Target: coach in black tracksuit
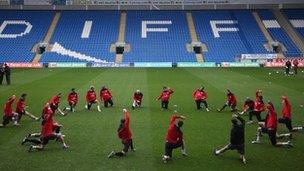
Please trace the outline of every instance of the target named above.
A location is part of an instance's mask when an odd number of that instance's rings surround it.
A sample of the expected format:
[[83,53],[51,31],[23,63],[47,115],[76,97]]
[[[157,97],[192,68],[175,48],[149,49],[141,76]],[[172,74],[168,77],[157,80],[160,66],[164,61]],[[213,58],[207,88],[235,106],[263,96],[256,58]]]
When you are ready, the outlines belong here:
[[11,71],[10,67],[6,64],[4,64],[4,68],[6,79],[7,85],[10,85],[11,81],[10,77],[11,75]]
[[230,134],[230,143],[221,149],[219,150],[214,150],[214,154],[217,155],[218,155],[228,150],[237,150],[240,155],[240,157],[244,164],[246,163],[246,160],[244,155],[245,151],[244,135],[245,133],[245,120],[242,118],[236,115],[233,115],[231,120],[232,124],[232,128]]
[[4,74],[5,76],[5,70],[3,66],[0,66],[0,85],[2,85]]

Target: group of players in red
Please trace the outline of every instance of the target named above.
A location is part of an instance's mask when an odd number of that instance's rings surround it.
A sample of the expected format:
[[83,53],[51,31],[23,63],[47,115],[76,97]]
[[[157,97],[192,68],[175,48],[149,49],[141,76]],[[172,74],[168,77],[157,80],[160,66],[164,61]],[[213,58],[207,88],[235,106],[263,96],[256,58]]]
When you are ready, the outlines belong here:
[[[230,107],[230,112],[235,112],[231,118],[232,127],[230,135],[230,143],[219,150],[214,150],[214,154],[218,155],[228,150],[237,150],[244,164],[246,163],[244,138],[245,120],[240,117],[247,112],[249,115],[249,124],[253,123],[252,117],[256,115],[259,124],[256,140],[252,141],[252,144],[261,143],[262,132],[268,134],[271,144],[276,147],[283,146],[292,147],[293,145],[290,141],[282,142],[277,142],[277,139],[285,137],[292,138],[291,132],[303,130],[303,127],[293,127],[291,119],[291,104],[286,96],[282,96],[282,118],[277,119],[277,115],[275,111],[274,106],[270,101],[265,105],[261,90],[257,90],[254,101],[247,97],[243,106],[243,110],[237,113],[237,97],[229,90],[227,90],[227,102],[219,109],[216,110],[221,113],[226,107]],[[11,121],[18,126],[22,115],[27,115],[36,120],[42,120],[42,127],[41,132],[29,134],[22,141],[22,145],[28,142],[35,144],[29,147],[29,151],[35,149],[42,150],[50,140],[55,140],[61,142],[63,148],[68,148],[64,140],[65,135],[60,132],[61,125],[53,119],[56,112],[64,116],[69,112],[74,112],[78,101],[78,95],[73,87],[67,98],[69,106],[61,110],[59,107],[61,97],[61,93],[54,96],[44,106],[41,117],[36,117],[25,110],[26,106],[25,102],[26,94],[22,94],[16,105],[16,111],[12,111],[12,106],[16,99],[15,94],[8,99],[4,107],[4,112],[2,127],[4,127]],[[168,162],[172,157],[172,150],[181,147],[182,155],[187,156],[185,142],[181,128],[185,117],[177,114],[176,105],[174,105],[175,108],[174,113],[171,117],[165,143],[165,153],[162,158],[164,163]],[[132,133],[130,129],[130,114],[127,109],[123,109],[123,113],[124,117],[121,119],[119,127],[117,131],[118,137],[121,139],[124,146],[123,150],[119,152],[112,151],[108,156],[110,158],[117,156],[122,157],[130,150],[135,151],[132,138]],[[208,96],[203,86],[194,91],[192,95],[198,110],[202,109],[202,103],[208,112],[209,110],[207,100]],[[171,96],[175,91],[169,87],[164,87],[156,101],[161,99],[161,107],[163,110],[168,109],[169,101]],[[101,111],[94,87],[91,86],[86,95],[86,109],[91,110],[92,105],[96,104],[99,112]],[[110,107],[114,105],[111,91],[107,87],[103,86],[100,91],[100,98],[104,103],[104,107]],[[143,93],[138,90],[133,94],[133,99],[132,108],[140,107],[143,99]],[[277,134],[277,122],[285,124],[290,133],[282,134]],[[265,119],[261,119],[261,113],[267,110],[267,114]]]

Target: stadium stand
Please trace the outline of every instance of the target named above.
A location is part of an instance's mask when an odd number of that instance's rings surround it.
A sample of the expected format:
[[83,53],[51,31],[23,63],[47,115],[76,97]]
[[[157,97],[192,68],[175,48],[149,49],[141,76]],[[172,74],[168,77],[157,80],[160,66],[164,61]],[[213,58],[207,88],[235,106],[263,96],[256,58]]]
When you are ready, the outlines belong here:
[[288,9],[284,10],[283,11],[288,18],[295,29],[300,33],[302,40],[304,40],[304,10],[302,9],[291,9],[287,10]]
[[[196,61],[195,54],[193,53],[188,53],[186,47],[186,43],[189,43],[191,40],[187,24],[186,16],[186,12],[180,11],[127,11],[127,18],[126,35],[125,41],[131,44],[131,52],[124,54],[124,62],[147,62],[145,61],[154,62],[175,62],[179,61],[188,62],[192,62]],[[150,32],[145,35],[142,27],[143,21],[148,21],[147,28]]]
[[[211,61],[220,62],[224,61],[229,62],[235,61],[235,57],[239,54],[258,53],[266,53],[266,50],[262,47],[266,40],[263,35],[250,12],[245,10],[238,10],[232,11],[222,10],[220,11],[196,11],[192,12],[198,35],[201,41],[207,44],[208,50],[205,54],[205,60],[211,62]],[[223,32],[216,32],[216,28],[220,28],[218,27],[224,28]]]
[[284,45],[287,51],[285,52],[284,53],[286,57],[291,57],[295,55],[299,55],[301,52],[288,36],[287,34],[281,27],[275,18],[273,14],[270,10],[260,10],[258,12],[260,16],[263,21],[265,26],[272,37],[275,41],[278,41]]
[[102,61],[113,62],[115,61],[115,53],[110,53],[109,49],[111,44],[117,40],[118,32],[119,16],[119,12],[113,11],[85,11],[81,12],[77,11],[63,11],[60,18],[54,33],[49,43],[56,44],[58,49],[53,48],[52,52],[47,52],[42,55],[41,62],[86,62],[93,61],[98,62]]
[[0,29],[0,41],[1,47],[0,45],[1,62],[30,62],[35,55],[31,51],[34,45],[42,40],[47,31],[51,21],[54,12],[46,11],[0,11],[0,22],[1,26]]

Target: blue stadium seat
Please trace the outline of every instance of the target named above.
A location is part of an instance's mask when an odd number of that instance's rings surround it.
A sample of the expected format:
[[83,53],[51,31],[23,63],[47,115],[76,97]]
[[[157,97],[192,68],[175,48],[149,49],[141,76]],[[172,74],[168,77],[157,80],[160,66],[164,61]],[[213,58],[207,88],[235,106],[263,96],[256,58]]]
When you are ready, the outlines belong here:
[[287,10],[288,9],[284,10],[283,11],[287,17],[291,22],[293,24],[298,26],[294,27],[296,26],[293,27],[298,31],[299,34],[300,32],[300,37],[301,35],[303,40],[304,38],[304,10],[302,9],[289,9]]
[[[285,29],[279,28],[267,28],[268,31],[271,35],[273,39],[278,41],[282,43],[286,47],[287,51],[285,52],[285,56],[287,57],[292,56],[296,56],[301,53],[300,51],[292,41],[284,30]],[[270,10],[259,10],[258,12],[262,20],[276,20],[274,16]]]
[[[97,58],[95,59],[111,62],[115,61],[115,53],[110,53],[110,47],[111,43],[115,43],[117,41],[119,24],[119,12],[115,11],[63,11],[54,33],[51,39],[51,43],[58,43],[67,49],[87,56]],[[87,62],[89,61],[79,59],[71,56],[63,55],[58,53],[52,52],[47,52],[42,55],[41,62]],[[90,34],[88,38],[81,38],[82,33],[85,21],[92,21],[92,25]]]
[[[187,52],[186,45],[187,43],[191,42],[191,40],[188,28],[186,17],[186,13],[182,11],[128,11],[127,14],[126,34],[125,41],[131,44],[131,51],[124,54],[124,62],[191,62],[196,62],[195,54]],[[147,32],[147,37],[142,39],[142,21],[170,21],[172,24],[151,24],[146,26],[149,28],[168,28],[167,32]]]
[[[42,41],[47,31],[53,17],[53,12],[47,11],[0,11],[0,25],[7,24],[5,28],[1,31],[2,33],[0,37],[0,62],[30,62],[33,58],[35,54],[30,51],[36,43]],[[27,28],[31,27],[28,33],[25,33]],[[20,36],[13,36],[17,34]],[[26,22],[29,25],[25,25]]]

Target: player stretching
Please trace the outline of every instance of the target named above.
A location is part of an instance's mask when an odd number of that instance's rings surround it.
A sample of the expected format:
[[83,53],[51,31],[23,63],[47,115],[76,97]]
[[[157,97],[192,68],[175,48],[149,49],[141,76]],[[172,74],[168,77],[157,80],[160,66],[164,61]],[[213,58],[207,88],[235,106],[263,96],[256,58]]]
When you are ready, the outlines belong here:
[[60,93],[56,94],[58,95],[53,96],[49,102],[51,108],[54,114],[55,114],[57,110],[59,113],[60,114],[64,116],[65,115],[59,107],[59,105],[61,97],[62,94]]
[[192,93],[194,94],[192,94],[195,101],[196,102],[197,110],[199,110],[203,107],[201,107],[201,103],[203,103],[206,109],[206,111],[209,111],[207,102],[206,100],[208,96],[206,92],[205,93],[204,88],[203,86],[199,88]]
[[245,165],[246,163],[246,159],[244,155],[245,151],[244,134],[245,124],[245,120],[240,117],[236,115],[232,115],[232,119],[231,120],[232,124],[232,128],[230,134],[230,143],[221,149],[219,150],[214,150],[214,154],[217,155],[223,153],[228,150],[237,150],[240,155],[240,158]]
[[66,110],[70,110],[71,112],[75,112],[75,108],[78,102],[78,95],[75,90],[75,88],[72,88],[71,91],[68,96],[68,100],[67,98],[70,107],[66,107],[65,106],[64,111]]
[[233,112],[238,110],[236,109],[237,101],[235,95],[229,90],[227,90],[227,100],[226,102],[221,109],[216,110],[219,112],[220,112],[226,108],[228,105],[230,108],[232,113]]
[[13,112],[12,108],[12,104],[13,104],[16,98],[16,96],[14,95],[8,99],[4,106],[4,112],[3,121],[1,125],[0,123],[0,127],[4,127],[11,121],[13,122],[15,126],[18,126],[17,119],[17,114]]
[[33,115],[27,111],[25,110],[26,106],[26,103],[25,102],[27,94],[22,94],[18,101],[17,100],[16,109],[16,113],[18,114],[17,117],[17,123],[19,124],[21,119],[23,115],[27,115],[28,116],[32,119],[37,120],[39,120],[39,118]]
[[277,142],[277,138],[286,137],[287,137],[291,138],[291,134],[285,134],[277,135],[277,116],[272,103],[270,102],[269,101],[267,105],[268,113],[265,122],[259,122],[258,132],[256,138],[257,139],[251,142],[254,144],[260,144],[261,142],[260,138],[262,135],[262,133],[267,133],[269,137],[271,144],[276,147],[285,146],[289,147],[293,147],[293,145],[290,141],[284,142]]
[[143,93],[141,92],[139,91],[141,90],[136,90],[136,91],[133,96],[133,101],[132,108],[135,109],[137,107],[141,107],[141,105],[143,97]]
[[253,111],[249,113],[249,122],[248,120],[247,124],[252,124],[253,122],[252,118],[253,116],[254,115],[255,115],[258,121],[259,122],[263,122],[262,117],[261,119],[261,114],[264,110],[265,112],[265,106],[263,100],[263,98],[261,97],[258,98],[257,97],[254,103],[254,109]]
[[86,97],[87,105],[84,107],[89,110],[90,110],[92,105],[93,104],[97,104],[97,108],[100,113],[101,111],[98,100],[97,100],[95,91],[93,86],[91,86],[89,91],[87,93]]
[[174,91],[169,87],[163,87],[163,90],[160,95],[156,100],[159,101],[157,100],[161,100],[161,108],[164,109],[168,109],[169,100],[172,93],[173,95]]
[[118,136],[122,141],[122,143],[124,146],[123,150],[120,152],[116,152],[112,151],[108,156],[108,158],[113,158],[111,157],[117,156],[121,157],[125,156],[129,149],[130,147],[131,149],[131,151],[135,151],[134,146],[133,148],[132,134],[130,128],[130,117],[129,112],[125,109],[123,109],[124,117],[125,118],[121,119],[121,122],[117,131],[118,132]]
[[183,138],[183,133],[181,129],[181,128],[183,124],[183,120],[186,118],[184,116],[172,115],[170,120],[170,124],[167,133],[165,147],[165,154],[162,159],[164,163],[168,162],[172,157],[172,153],[173,149],[175,149],[181,147],[181,149],[182,155],[187,156],[185,145],[185,142]]
[[105,87],[107,86],[103,86],[100,91],[100,97],[102,101],[103,99],[104,103],[104,107],[106,107],[106,109],[109,105],[109,103],[111,108],[113,105],[112,95],[108,88]]
[[43,150],[46,144],[47,145],[49,141],[49,140],[53,140],[55,139],[62,143],[62,147],[64,148],[68,148],[68,147],[65,142],[63,136],[59,133],[54,133],[53,130],[53,122],[54,124],[53,117],[54,113],[49,103],[47,103],[44,112],[45,112],[44,115],[42,127],[41,136],[41,144],[37,145],[31,145],[29,148],[29,152],[30,152],[34,149]]
[[295,127],[292,126],[291,113],[291,105],[287,97],[286,96],[282,96],[282,104],[283,106],[281,114],[282,112],[282,118],[279,118],[278,122],[286,125],[287,129],[291,132],[295,132],[299,130],[303,130],[303,126],[299,126]]
[[238,114],[242,115],[247,112],[249,113],[249,116],[252,111],[253,113],[254,107],[254,101],[252,100],[248,97],[246,97],[246,99],[243,105],[243,111]]

